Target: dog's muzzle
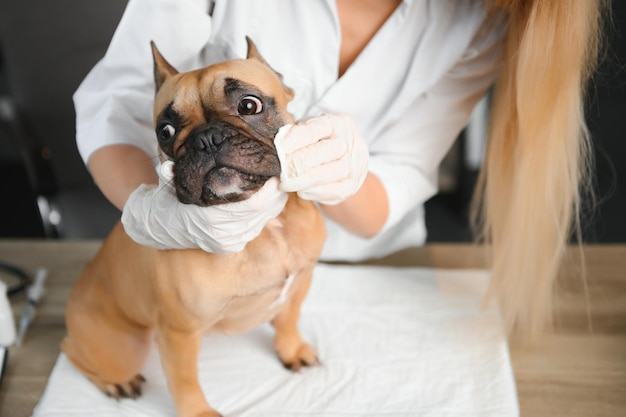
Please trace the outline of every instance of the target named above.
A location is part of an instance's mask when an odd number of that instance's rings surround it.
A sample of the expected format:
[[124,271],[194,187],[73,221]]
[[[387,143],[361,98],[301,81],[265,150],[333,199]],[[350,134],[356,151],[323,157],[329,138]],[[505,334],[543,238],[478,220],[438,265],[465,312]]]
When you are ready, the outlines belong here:
[[244,200],[261,188],[270,177],[280,175],[280,164],[274,147],[268,145],[230,124],[222,121],[200,126],[192,131],[178,153],[175,161],[174,182],[178,198],[182,203],[206,206]]

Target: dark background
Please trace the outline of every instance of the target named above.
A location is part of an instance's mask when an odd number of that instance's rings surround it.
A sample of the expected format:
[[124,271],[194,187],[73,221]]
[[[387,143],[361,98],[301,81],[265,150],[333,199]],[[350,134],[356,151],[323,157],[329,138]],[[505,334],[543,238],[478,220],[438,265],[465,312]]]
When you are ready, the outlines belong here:
[[[104,53],[127,0],[19,0],[0,0],[0,237],[103,238],[119,216],[119,212],[104,199],[93,183],[78,154],[75,143],[74,111],[71,96],[89,70]],[[588,123],[592,134],[595,158],[595,202],[587,201],[583,221],[585,242],[626,242],[626,143],[625,139],[626,113],[626,44],[622,27],[626,29],[626,1],[614,0],[611,21],[608,26],[605,56],[590,88],[587,106]],[[426,203],[426,216],[430,242],[471,241],[467,220],[467,207],[476,176],[475,172],[458,163],[451,169],[455,176],[453,185]],[[464,144],[462,136],[453,150],[462,154]]]

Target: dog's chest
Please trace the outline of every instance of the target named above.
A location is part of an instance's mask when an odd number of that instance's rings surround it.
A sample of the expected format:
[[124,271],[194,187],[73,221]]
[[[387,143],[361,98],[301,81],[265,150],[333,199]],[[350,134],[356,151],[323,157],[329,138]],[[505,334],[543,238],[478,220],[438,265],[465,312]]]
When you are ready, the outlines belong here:
[[301,278],[295,273],[280,281],[277,285],[261,289],[255,293],[233,296],[225,302],[218,320],[213,327],[216,329],[226,333],[235,333],[249,330],[254,327],[273,318],[293,294],[293,290],[298,285],[297,281]]
[[199,268],[195,268],[188,285],[179,293],[185,307],[206,324],[207,329],[214,328],[229,333],[244,331],[273,318],[298,287],[305,273],[309,272],[313,263],[306,254],[300,252],[297,246],[290,242],[279,223],[269,224],[259,239],[251,243],[244,253],[233,256],[219,257],[209,256],[205,258],[206,263]]

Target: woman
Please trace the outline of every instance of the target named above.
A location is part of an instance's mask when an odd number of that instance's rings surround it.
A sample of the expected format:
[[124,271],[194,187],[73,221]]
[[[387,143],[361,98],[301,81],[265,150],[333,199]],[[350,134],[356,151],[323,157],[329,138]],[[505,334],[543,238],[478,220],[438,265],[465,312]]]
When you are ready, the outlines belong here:
[[[423,203],[436,193],[437,166],[469,118],[473,106],[497,79],[487,155],[476,193],[475,216],[483,237],[492,244],[492,294],[498,295],[508,330],[520,330],[524,341],[539,334],[550,315],[550,289],[579,207],[579,186],[587,177],[587,142],[582,109],[582,91],[595,63],[599,26],[600,0],[347,0],[307,2],[286,1],[131,0],[104,59],[92,70],[75,95],[79,149],[101,191],[122,211],[125,228],[135,240],[158,247],[197,247],[216,252],[237,251],[258,234],[262,225],[282,208],[285,190],[297,192],[303,197],[319,202],[330,234],[322,259],[361,260],[425,242]],[[152,219],[149,208],[159,204],[160,188],[140,184],[157,184],[156,149],[151,117],[153,91],[149,42],[152,38],[177,70],[189,70],[245,54],[245,35],[250,35],[265,58],[297,93],[289,109],[300,123],[280,131],[275,142],[284,164],[280,182],[272,180],[256,195],[254,203],[234,203],[247,221],[213,225],[212,207],[191,222],[199,225],[190,239],[185,230],[158,229],[167,219]],[[310,162],[303,172],[291,172],[285,169],[293,159]],[[188,208],[181,204],[175,210],[187,217]]]

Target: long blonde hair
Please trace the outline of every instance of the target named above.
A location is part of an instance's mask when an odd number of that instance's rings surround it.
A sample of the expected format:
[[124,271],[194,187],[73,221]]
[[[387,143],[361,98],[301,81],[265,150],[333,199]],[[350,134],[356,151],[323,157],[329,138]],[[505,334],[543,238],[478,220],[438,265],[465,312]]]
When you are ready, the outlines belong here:
[[535,341],[551,322],[552,287],[563,260],[568,240],[579,227],[579,214],[581,203],[581,186],[590,178],[590,156],[589,139],[583,112],[585,87],[596,65],[604,0],[490,0],[490,5],[496,9],[503,9],[509,14],[509,24],[505,41],[504,68],[494,90],[486,159],[481,171],[473,202],[473,220],[481,235],[490,245],[492,275],[489,295],[496,296],[502,309],[507,330],[525,343]]

